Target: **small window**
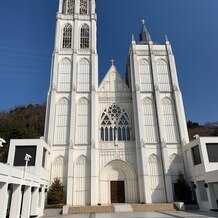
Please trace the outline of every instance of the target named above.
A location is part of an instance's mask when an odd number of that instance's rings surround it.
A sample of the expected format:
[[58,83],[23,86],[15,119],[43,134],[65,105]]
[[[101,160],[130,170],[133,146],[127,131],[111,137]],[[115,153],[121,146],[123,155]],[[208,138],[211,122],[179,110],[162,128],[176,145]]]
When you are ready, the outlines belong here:
[[206,145],[208,156],[209,162],[218,162],[218,143],[206,143]]
[[62,47],[65,48],[71,48],[72,36],[72,26],[69,24],[65,25],[65,26],[63,30],[63,43]]
[[80,47],[81,49],[85,49],[89,48],[89,26],[85,24],[85,25],[82,26],[81,30],[80,43]]
[[31,157],[29,163],[28,161],[28,166],[35,166],[36,152],[36,150],[37,146],[16,146],[15,149],[14,166],[25,166],[26,163],[25,158],[26,154],[30,155]]
[[192,151],[193,161],[195,166],[196,165],[201,164],[201,158],[198,144],[197,146],[196,146],[191,149]]

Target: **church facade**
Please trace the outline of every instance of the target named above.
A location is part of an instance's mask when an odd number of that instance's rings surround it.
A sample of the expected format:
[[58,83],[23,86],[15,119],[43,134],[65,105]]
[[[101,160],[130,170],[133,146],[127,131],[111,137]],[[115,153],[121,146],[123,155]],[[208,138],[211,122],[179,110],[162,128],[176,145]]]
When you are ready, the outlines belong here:
[[132,39],[128,56],[126,82],[122,79],[113,62],[99,86],[98,76],[97,31],[96,0],[60,0],[57,16],[55,44],[52,63],[50,87],[48,97],[44,138],[51,151],[49,156],[50,172],[50,181],[57,177],[61,179],[67,195],[66,205],[90,205],[118,203],[149,203],[174,202],[174,183],[179,172],[184,172],[184,166],[182,152],[182,146],[189,142],[182,98],[177,77],[176,67],[174,57],[170,43],[166,38],[165,44],[158,44],[153,41],[143,22],[139,40]]

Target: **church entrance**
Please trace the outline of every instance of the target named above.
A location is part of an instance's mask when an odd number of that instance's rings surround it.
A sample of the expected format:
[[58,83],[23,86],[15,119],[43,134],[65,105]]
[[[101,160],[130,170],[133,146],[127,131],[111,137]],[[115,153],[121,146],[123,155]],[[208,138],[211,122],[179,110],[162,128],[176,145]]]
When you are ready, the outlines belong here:
[[125,186],[124,181],[111,181],[111,203],[125,203]]
[[139,201],[138,196],[137,182],[134,169],[128,163],[121,160],[114,160],[110,162],[109,162],[102,170],[100,174],[99,189],[100,204],[123,203],[127,202],[130,203],[135,203]]

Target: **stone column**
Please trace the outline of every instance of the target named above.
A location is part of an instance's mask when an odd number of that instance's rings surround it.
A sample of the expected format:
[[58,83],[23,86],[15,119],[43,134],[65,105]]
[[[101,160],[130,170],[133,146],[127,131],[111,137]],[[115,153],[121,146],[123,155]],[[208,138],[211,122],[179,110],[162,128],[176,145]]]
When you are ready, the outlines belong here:
[[26,185],[23,196],[22,207],[21,218],[26,218],[30,216],[30,212],[31,200],[31,187],[27,186]]
[[68,155],[68,169],[67,186],[67,192],[66,201],[66,205],[72,206],[73,204],[73,172],[74,174],[73,169],[73,156],[74,150],[72,146],[70,148],[69,146]]
[[206,188],[207,193],[208,197],[208,200],[210,205],[210,209],[216,209],[218,208],[217,205],[215,193],[214,186],[212,183],[208,183],[208,188]]
[[13,192],[11,202],[10,216],[8,217],[13,218],[19,218],[20,216],[21,202],[22,198],[21,185],[13,185]]
[[38,209],[39,193],[39,189],[34,187],[31,188],[32,194],[31,203],[30,216],[33,217],[37,217],[38,215]]
[[0,183],[0,197],[1,195],[0,200],[0,218],[4,218],[6,217],[8,200],[8,184],[4,183]]
[[39,192],[39,199],[38,212],[38,216],[42,216],[44,211],[45,196],[45,191],[44,187],[40,187]]

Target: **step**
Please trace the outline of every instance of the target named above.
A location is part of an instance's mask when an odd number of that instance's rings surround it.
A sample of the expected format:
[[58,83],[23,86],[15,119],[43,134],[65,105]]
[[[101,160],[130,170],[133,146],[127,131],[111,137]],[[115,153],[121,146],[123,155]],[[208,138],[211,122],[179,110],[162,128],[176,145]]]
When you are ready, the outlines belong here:
[[115,212],[133,212],[133,210],[131,204],[113,204]]
[[132,204],[132,207],[134,212],[151,211],[172,211],[176,210],[173,203],[158,203],[154,204]]
[[115,212],[114,209],[113,205],[105,205],[100,206],[74,206],[69,208],[68,214],[73,214],[90,213],[111,213]]
[[134,212],[153,211],[174,211],[176,210],[173,204],[174,203],[158,203],[156,204],[115,204],[111,205],[93,206],[74,206],[69,208],[68,214],[72,214],[99,213],[105,213],[124,212]]

